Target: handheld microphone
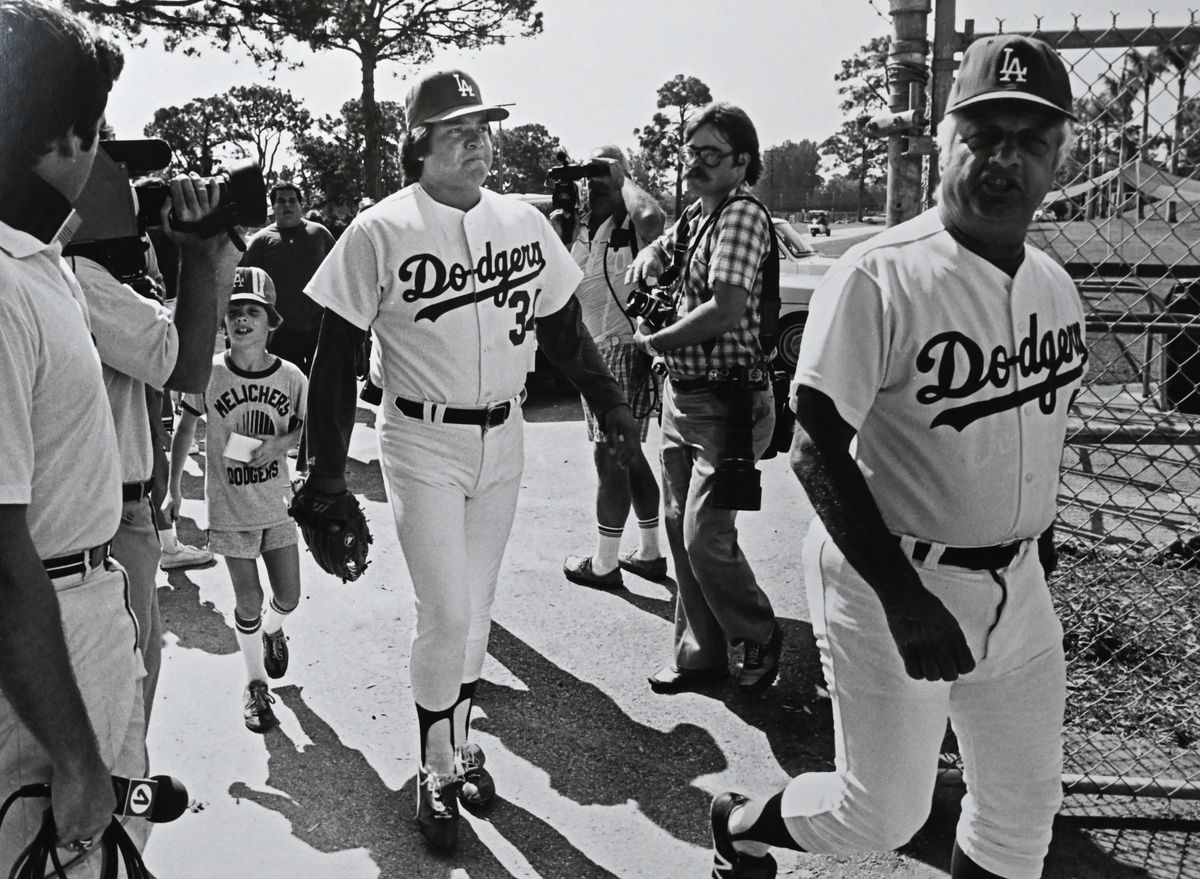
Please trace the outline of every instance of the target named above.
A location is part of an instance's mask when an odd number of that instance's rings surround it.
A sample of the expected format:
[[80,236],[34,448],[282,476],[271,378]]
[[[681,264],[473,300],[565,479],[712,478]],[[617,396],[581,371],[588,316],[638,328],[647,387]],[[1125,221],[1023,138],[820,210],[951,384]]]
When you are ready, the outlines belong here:
[[[115,815],[143,818],[153,823],[164,823],[176,820],[186,809],[190,798],[185,786],[178,780],[166,775],[157,775],[151,778],[127,778],[112,776],[112,783],[117,805],[114,811]],[[50,798],[50,785],[46,784],[27,785],[22,790],[33,796]]]

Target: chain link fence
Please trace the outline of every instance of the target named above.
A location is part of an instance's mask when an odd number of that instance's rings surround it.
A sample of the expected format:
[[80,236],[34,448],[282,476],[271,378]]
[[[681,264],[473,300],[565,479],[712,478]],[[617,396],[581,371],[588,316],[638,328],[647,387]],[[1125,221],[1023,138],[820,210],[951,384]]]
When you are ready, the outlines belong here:
[[[1058,48],[1071,70],[1078,122],[1073,152],[1030,229],[1029,240],[1062,263],[1078,284],[1087,312],[1090,362],[1086,385],[1074,403],[1060,489],[1060,567],[1050,582],[1063,623],[1068,657],[1067,792],[1085,796],[1093,809],[1114,797],[1200,799],[1200,30],[1193,13],[1182,21],[1159,23],[1151,12],[1138,26],[1098,11],[1057,31],[999,23],[998,30],[1036,35]],[[957,51],[978,36],[968,21],[966,31],[953,34]]]

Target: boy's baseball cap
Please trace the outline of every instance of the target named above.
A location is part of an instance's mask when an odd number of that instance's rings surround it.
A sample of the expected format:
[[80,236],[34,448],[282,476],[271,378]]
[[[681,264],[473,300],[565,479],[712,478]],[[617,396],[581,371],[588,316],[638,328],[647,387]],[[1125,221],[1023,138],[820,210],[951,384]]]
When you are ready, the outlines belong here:
[[969,45],[964,53],[958,74],[953,84],[945,112],[949,113],[982,102],[992,100],[1022,100],[1051,108],[1074,120],[1071,85],[1066,67],[1056,51],[1044,41],[1015,34],[1001,34],[979,39]]
[[406,98],[405,115],[407,126],[410,130],[418,126],[444,121],[473,113],[484,112],[488,121],[500,121],[510,116],[508,110],[500,106],[483,104],[479,88],[474,79],[461,70],[434,71],[424,75],[410,89]]
[[263,270],[256,267],[238,267],[236,270],[233,290],[229,300],[230,305],[240,302],[252,302],[261,306],[267,311],[269,324],[274,329],[282,323],[282,318],[275,309],[276,293],[272,278]]

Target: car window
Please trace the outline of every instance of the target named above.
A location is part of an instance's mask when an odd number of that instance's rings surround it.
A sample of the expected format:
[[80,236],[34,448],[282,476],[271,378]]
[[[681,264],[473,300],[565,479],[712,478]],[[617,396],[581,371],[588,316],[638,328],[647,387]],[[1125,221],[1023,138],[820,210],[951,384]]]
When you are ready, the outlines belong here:
[[800,258],[814,255],[816,252],[789,223],[776,222],[774,226],[781,244],[793,257]]

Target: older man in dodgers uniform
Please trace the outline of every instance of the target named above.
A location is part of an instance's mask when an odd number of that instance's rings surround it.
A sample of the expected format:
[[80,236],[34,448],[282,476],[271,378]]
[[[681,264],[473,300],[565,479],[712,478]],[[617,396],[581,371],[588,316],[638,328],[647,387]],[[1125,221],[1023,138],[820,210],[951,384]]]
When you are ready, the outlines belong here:
[[836,854],[900,847],[922,826],[928,813],[947,716],[961,745],[967,787],[951,863],[953,879],[1029,879],[1040,876],[1061,794],[1061,738],[1066,682],[1061,629],[1045,582],[1053,557],[1051,533],[1069,404],[1085,373],[1084,312],[1071,279],[1049,257],[1024,244],[1028,225],[1071,146],[1072,99],[1067,70],[1049,45],[1019,36],[999,35],[972,43],[963,59],[939,133],[940,206],[851,249],[816,290],[793,385],[798,425],[792,463],[818,514],[805,543],[805,584],[835,717],[836,771],[801,775],[765,801],[721,793],[711,806],[715,877],[775,877],[768,845]]

